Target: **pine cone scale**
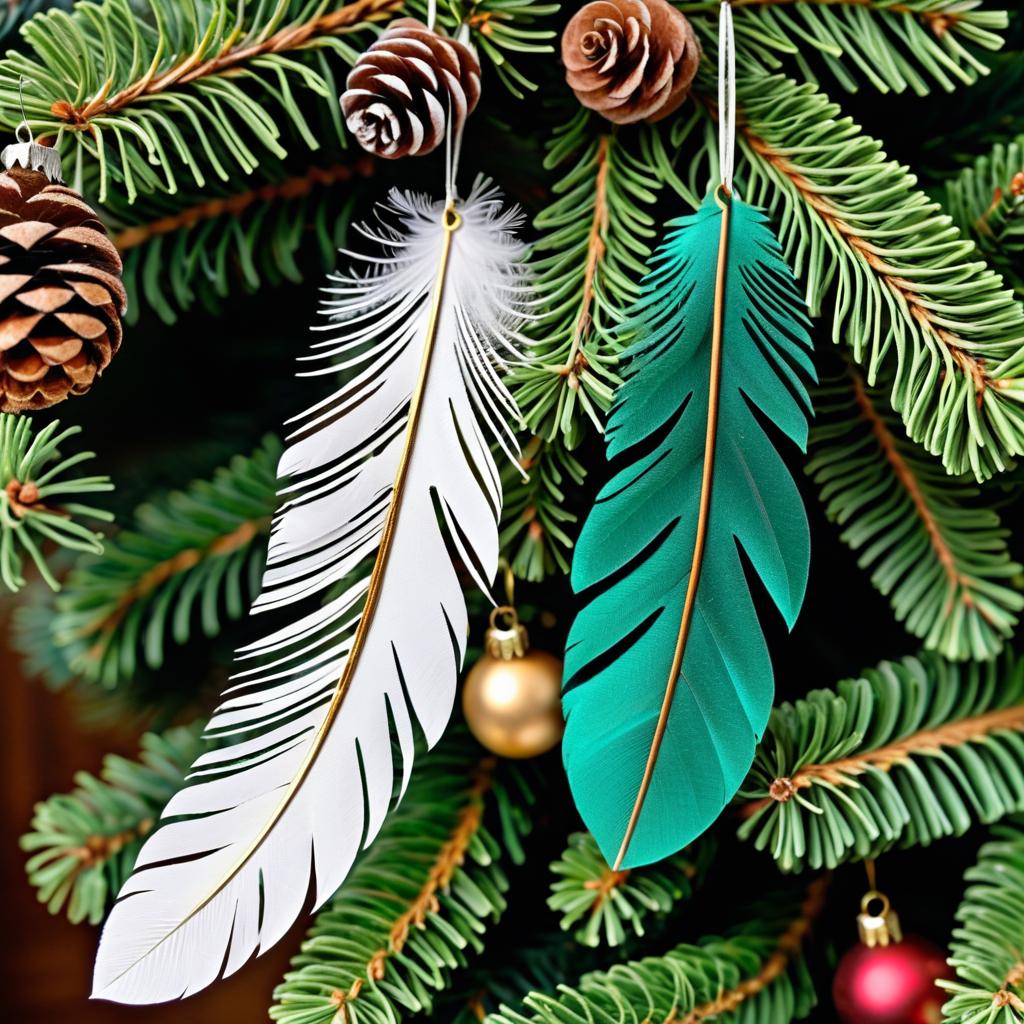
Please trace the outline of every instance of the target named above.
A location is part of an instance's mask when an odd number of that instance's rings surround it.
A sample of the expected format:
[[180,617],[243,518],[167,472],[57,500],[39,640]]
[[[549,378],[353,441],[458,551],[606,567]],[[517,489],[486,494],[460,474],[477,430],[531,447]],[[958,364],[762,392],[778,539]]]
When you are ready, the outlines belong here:
[[582,7],[568,24],[562,38],[562,54],[567,81],[581,103],[617,124],[656,121],[674,112],[685,99],[700,62],[701,49],[688,20],[665,0],[597,0]]
[[425,154],[439,147],[447,131],[458,134],[480,98],[480,64],[470,49],[457,41],[443,37],[415,19],[403,18],[395,20],[377,41],[367,48],[349,74],[341,101],[348,128],[366,150],[388,159]]
[[120,256],[93,210],[72,189],[49,183],[42,173],[16,168],[0,175],[0,411],[18,412],[47,407],[73,394],[84,394],[117,352],[122,336],[120,316],[126,303]]

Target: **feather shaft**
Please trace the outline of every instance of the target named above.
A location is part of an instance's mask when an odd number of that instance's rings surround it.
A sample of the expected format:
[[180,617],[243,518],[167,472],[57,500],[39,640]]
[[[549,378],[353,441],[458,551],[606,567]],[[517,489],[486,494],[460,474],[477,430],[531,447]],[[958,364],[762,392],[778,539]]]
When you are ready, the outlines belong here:
[[612,870],[619,871],[626,856],[643,808],[660,752],[680,675],[695,608],[708,530],[717,436],[721,373],[721,364],[730,220],[730,202],[728,194],[723,202],[719,189],[715,194],[715,199],[722,211],[717,261],[710,363],[708,409],[698,515],[691,566],[677,638],[664,696],[652,740],[644,773],[623,839]]

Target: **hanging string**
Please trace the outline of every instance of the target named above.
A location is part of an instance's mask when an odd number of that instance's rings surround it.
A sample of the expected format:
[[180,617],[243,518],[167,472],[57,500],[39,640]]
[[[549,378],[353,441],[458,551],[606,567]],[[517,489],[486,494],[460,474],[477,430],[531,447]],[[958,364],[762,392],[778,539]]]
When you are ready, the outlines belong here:
[[721,181],[727,194],[731,193],[735,158],[736,105],[735,96],[735,48],[731,4],[730,0],[722,0],[720,8],[719,43],[718,92],[719,130],[719,161]]
[[[451,97],[449,94],[448,103],[448,115],[447,119],[448,129],[445,140],[446,154],[446,206],[454,203],[457,197],[456,184],[462,142],[463,126],[456,132],[450,131],[453,121],[451,105]],[[459,26],[455,39],[475,51],[471,38],[469,25],[464,22]],[[436,0],[431,0],[430,8],[436,15]]]

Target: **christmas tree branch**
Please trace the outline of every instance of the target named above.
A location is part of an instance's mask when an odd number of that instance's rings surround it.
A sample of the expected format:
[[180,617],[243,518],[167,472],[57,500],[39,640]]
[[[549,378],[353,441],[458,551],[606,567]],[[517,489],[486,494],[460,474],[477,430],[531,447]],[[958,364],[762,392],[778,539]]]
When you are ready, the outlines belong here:
[[973,239],[992,265],[1012,286],[1017,297],[1024,298],[1024,269],[1021,262],[1024,255],[1024,135],[1010,142],[999,142],[988,152],[979,157],[946,184],[945,206],[962,232]]
[[703,881],[714,855],[715,841],[706,837],[662,863],[632,870],[614,870],[606,864],[591,834],[583,832],[571,835],[566,850],[550,867],[554,877],[547,906],[561,914],[561,929],[574,929],[577,941],[588,947],[622,945],[631,933],[639,937],[645,934],[645,922],[657,921],[690,898]]
[[811,925],[823,907],[825,880],[816,878],[796,900],[788,894],[749,908],[749,919],[721,939],[710,939],[697,946],[679,945],[666,954],[615,965],[607,971],[586,974],[577,986],[559,985],[557,996],[534,992],[524,998],[522,1008],[505,1006],[487,1018],[489,1024],[576,1024],[586,1021],[657,1020],[679,1024],[704,1020],[717,1013],[744,1007],[744,1020],[754,1024],[782,1024],[805,1017],[814,1004],[814,990],[800,954]]
[[1006,584],[1017,576],[1021,567],[1011,559],[998,512],[979,501],[979,488],[968,478],[949,478],[940,464],[909,439],[888,404],[889,380],[872,389],[849,363],[841,376],[823,383],[814,395],[816,416],[810,432],[808,472],[817,483],[828,518],[844,527],[840,538],[859,554],[859,566],[871,569],[873,584],[889,597],[898,620],[928,648],[954,659],[993,657],[1014,629],[1024,596]]
[[130,204],[117,200],[109,202],[103,212],[124,255],[124,272],[130,310],[136,317],[144,301],[165,321],[173,324],[180,313],[198,304],[217,313],[238,287],[249,293],[284,281],[297,282],[304,278],[310,249],[314,250],[320,270],[333,268],[362,191],[362,182],[374,174],[377,167],[368,155],[337,162],[311,165],[302,174],[289,174],[284,166],[266,162],[260,169],[266,183],[239,191],[209,189],[204,193],[151,194]]
[[98,778],[82,771],[75,776],[76,789],[72,793],[53,796],[36,806],[31,832],[22,838],[20,846],[31,854],[26,866],[31,884],[38,890],[38,898],[55,914],[65,907],[70,921],[98,923],[131,870],[143,837],[150,832],[164,805],[181,786],[188,767],[204,749],[198,725],[143,736],[138,762],[108,754]]
[[825,296],[833,296],[832,338],[846,341],[857,361],[866,364],[868,383],[874,385],[885,362],[895,364],[891,404],[902,415],[910,437],[941,457],[949,473],[973,472],[980,480],[1005,469],[1011,457],[1024,450],[1024,311],[933,202],[914,188],[915,178],[882,154],[879,143],[864,136],[848,118],[837,119],[838,109],[810,86],[771,76],[743,81],[738,88],[745,108],[741,144],[747,160],[745,188],[749,201],[768,207],[780,222],[782,246],[806,283],[812,315],[820,315]]
[[479,748],[462,732],[455,730],[416,772],[400,805],[390,814],[373,846],[363,853],[345,882],[318,917],[286,977],[276,990],[270,1018],[288,1024],[328,1024],[333,1021],[396,1020],[409,1013],[430,1012],[436,994],[447,988],[452,971],[466,963],[466,949],[481,950],[485,931],[503,914],[508,883],[503,865],[521,860],[520,839],[528,827],[523,805],[529,797],[514,769],[482,756]]
[[561,436],[570,450],[580,442],[587,419],[600,430],[617,380],[613,369],[623,342],[615,334],[622,310],[633,302],[656,231],[650,209],[663,185],[674,177],[670,159],[652,127],[642,128],[636,154],[614,134],[590,135],[591,117],[585,109],[557,131],[549,144],[545,167],[570,169],[553,187],[554,200],[534,221],[542,236],[533,247],[531,260],[535,285],[544,312],[526,328],[534,343],[531,362],[513,372],[512,387],[529,429],[550,442]]
[[814,923],[824,909],[829,880],[827,876],[814,879],[808,886],[804,900],[798,913],[779,936],[774,950],[754,976],[745,979],[733,988],[718,995],[712,1000],[692,1010],[683,1017],[672,1017],[672,1024],[695,1024],[733,1012],[763,992],[786,972],[794,958],[798,957]]
[[307,196],[320,187],[328,187],[348,182],[357,177],[367,178],[373,175],[374,162],[370,156],[363,154],[351,163],[332,165],[328,167],[311,166],[305,173],[228,196],[208,199],[169,215],[121,229],[113,237],[113,242],[122,253],[146,244],[157,237],[193,228],[201,222],[225,216],[238,217],[255,205],[269,205],[281,200],[288,200]]
[[77,104],[66,99],[55,100],[51,106],[51,114],[73,131],[89,131],[93,120],[107,117],[130,105],[211,76],[226,75],[262,57],[281,54],[315,45],[318,40],[351,31],[367,23],[386,20],[402,9],[405,0],[353,0],[340,8],[322,13],[323,6],[314,8],[315,14],[306,21],[287,24],[272,34],[255,40],[245,39],[235,45],[232,36],[210,57],[203,59],[206,50],[199,50],[182,57],[177,63],[165,68],[153,62],[139,79],[125,86],[113,95],[107,95],[113,81],[109,79],[99,93],[86,101]]
[[59,422],[53,421],[35,434],[28,416],[0,414],[0,583],[10,591],[19,591],[27,582],[22,572],[24,558],[29,558],[52,590],[59,590],[57,578],[48,566],[44,547],[48,541],[71,551],[99,554],[103,551],[103,536],[77,522],[78,517],[108,522],[114,518],[110,512],[79,502],[79,497],[113,490],[113,485],[107,476],[68,477],[70,470],[95,456],[91,451],[63,457],[59,446],[81,431],[80,426],[60,430]]
[[[985,9],[979,0],[961,4],[960,0],[745,0],[734,0],[736,39],[743,63],[750,69],[752,57],[769,72],[784,69],[786,58],[797,65],[804,79],[817,81],[811,64],[821,61],[843,88],[855,92],[863,81],[884,93],[911,90],[921,96],[928,94],[932,80],[948,93],[989,73],[988,65],[978,57],[977,49],[996,51],[1004,44],[999,33],[1009,24],[1007,12]],[[704,1],[678,3],[679,8],[698,22],[702,39],[714,38],[717,4]]]
[[886,661],[860,678],[842,681],[834,691],[820,690],[774,711],[751,772],[740,793],[741,836],[770,851],[783,871],[835,866],[848,860],[872,857],[894,846],[925,845],[943,836],[963,834],[976,820],[989,823],[1024,807],[1024,662],[1009,655],[997,661],[956,665],[929,653],[895,663]]
[[1024,901],[1024,830],[1019,819],[993,830],[992,838],[982,847],[977,862],[965,872],[968,886],[957,914],[959,925],[954,931],[949,962],[956,972],[956,980],[942,980],[937,983],[951,995],[943,1010],[945,1020],[960,1024],[983,1020],[1014,1024],[1024,1021],[1024,960],[1020,957],[1024,944],[1024,919],[1021,912]]
[[240,618],[258,587],[264,560],[264,542],[276,504],[276,463],[281,445],[269,437],[250,458],[238,456],[209,481],[193,481],[188,490],[139,509],[134,526],[109,542],[103,557],[79,565],[68,578],[52,626],[52,639],[64,649],[68,664],[85,678],[111,687],[133,677],[139,659],[154,670],[163,663],[168,639],[181,646],[191,639],[196,605],[204,635],[212,637],[220,632],[222,611],[230,620]]
[[570,493],[582,484],[585,472],[581,463],[560,444],[547,441],[535,435],[525,442],[518,465],[503,462],[502,479],[504,499],[499,544],[515,576],[526,581],[539,582],[558,571],[567,574],[573,539],[566,530],[577,522],[577,516],[567,505]]

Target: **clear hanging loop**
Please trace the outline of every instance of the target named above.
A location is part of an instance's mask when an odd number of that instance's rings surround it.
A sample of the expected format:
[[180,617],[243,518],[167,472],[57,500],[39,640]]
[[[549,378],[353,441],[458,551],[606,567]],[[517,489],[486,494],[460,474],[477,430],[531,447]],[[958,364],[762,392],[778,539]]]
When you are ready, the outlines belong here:
[[732,193],[735,153],[736,115],[735,83],[736,69],[732,12],[730,0],[722,0],[720,8],[718,87],[719,135],[719,162],[721,182],[727,195]]

